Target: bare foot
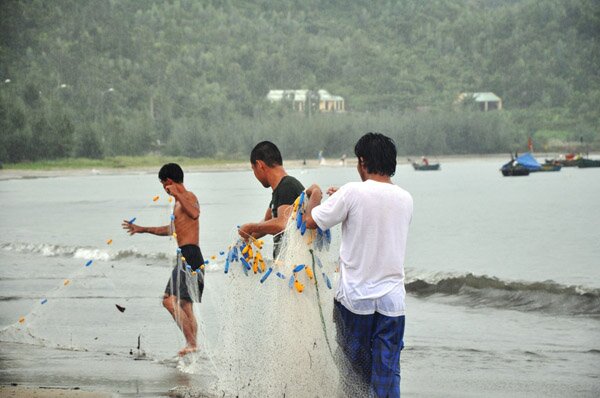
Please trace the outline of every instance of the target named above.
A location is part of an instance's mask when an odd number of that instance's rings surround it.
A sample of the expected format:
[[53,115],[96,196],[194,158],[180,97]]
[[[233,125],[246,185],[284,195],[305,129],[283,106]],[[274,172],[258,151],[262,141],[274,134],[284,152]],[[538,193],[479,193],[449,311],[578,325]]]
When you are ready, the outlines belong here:
[[196,352],[197,351],[197,347],[195,346],[187,346],[185,347],[178,352],[179,356],[182,357],[190,353]]

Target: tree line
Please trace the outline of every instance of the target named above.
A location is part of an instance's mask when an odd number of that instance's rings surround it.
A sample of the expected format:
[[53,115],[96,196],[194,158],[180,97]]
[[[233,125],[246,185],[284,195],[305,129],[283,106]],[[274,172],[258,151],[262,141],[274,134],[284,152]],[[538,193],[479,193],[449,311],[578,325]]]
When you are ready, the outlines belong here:
[[[0,161],[13,162],[74,156],[93,157],[154,153],[194,156],[244,156],[259,139],[279,141],[289,157],[308,157],[322,150],[333,155],[351,152],[350,142],[364,131],[380,131],[395,137],[401,152],[417,154],[486,153],[512,150],[540,131],[561,131],[564,139],[599,143],[600,97],[600,47],[596,30],[600,24],[600,6],[596,1],[476,0],[461,3],[450,0],[356,1],[212,1],[54,0],[6,0],[0,6]],[[346,99],[346,114],[298,114],[284,104],[270,104],[264,99],[269,89],[325,89]],[[493,91],[503,99],[505,111],[483,113],[453,104],[459,92]]]

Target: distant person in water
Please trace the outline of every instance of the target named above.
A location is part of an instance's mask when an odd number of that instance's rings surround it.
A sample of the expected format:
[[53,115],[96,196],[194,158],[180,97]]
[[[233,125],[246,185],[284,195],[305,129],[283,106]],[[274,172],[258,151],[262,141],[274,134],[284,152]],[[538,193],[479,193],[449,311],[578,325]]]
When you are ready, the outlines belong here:
[[[175,235],[180,251],[177,264],[173,269],[163,297],[163,305],[173,317],[184,336],[186,341],[186,346],[178,352],[181,357],[197,350],[197,324],[193,310],[193,301],[200,302],[204,287],[204,272],[203,268],[204,260],[199,245],[199,223],[200,207],[196,196],[183,185],[184,174],[180,166],[173,163],[163,165],[158,174],[159,179],[165,191],[175,199],[173,218],[170,225],[154,227],[143,227],[124,220],[121,226],[131,235],[138,233],[148,233],[161,236],[168,236]],[[191,270],[187,269],[184,263],[190,266]]]
[[264,141],[257,144],[253,149],[250,156],[251,167],[257,180],[266,188],[272,188],[272,198],[263,220],[255,223],[246,223],[239,228],[239,234],[243,239],[248,240],[250,236],[254,238],[259,238],[268,234],[274,235],[273,259],[277,257],[282,237],[281,233],[285,228],[288,219],[291,213],[293,203],[305,188],[296,178],[289,176],[284,168],[281,154],[276,145],[268,141]]

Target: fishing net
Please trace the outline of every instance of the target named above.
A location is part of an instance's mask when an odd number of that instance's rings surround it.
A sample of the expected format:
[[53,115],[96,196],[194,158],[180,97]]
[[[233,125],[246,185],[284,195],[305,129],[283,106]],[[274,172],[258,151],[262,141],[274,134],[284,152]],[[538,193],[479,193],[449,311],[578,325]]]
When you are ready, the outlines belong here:
[[218,274],[225,278],[220,291],[207,289],[207,307],[215,300],[219,303],[218,315],[205,314],[208,330],[218,330],[218,335],[208,334],[208,353],[218,369],[219,379],[215,385],[216,393],[247,396],[335,397],[348,395],[340,389],[339,353],[333,317],[333,287],[338,255],[333,243],[331,231],[309,230],[301,219],[306,206],[303,193],[295,202],[282,235],[278,256],[273,260],[265,259],[262,253],[263,241],[250,238],[248,242],[235,238],[225,252],[224,258],[217,266],[217,273],[207,275],[208,286],[213,283],[211,279]]

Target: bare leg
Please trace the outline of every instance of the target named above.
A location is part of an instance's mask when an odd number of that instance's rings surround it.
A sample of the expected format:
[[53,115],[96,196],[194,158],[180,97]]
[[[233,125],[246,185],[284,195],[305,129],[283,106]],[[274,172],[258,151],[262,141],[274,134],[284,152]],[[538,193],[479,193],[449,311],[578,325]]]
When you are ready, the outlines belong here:
[[170,313],[178,326],[183,333],[186,340],[186,347],[178,352],[180,356],[182,356],[190,352],[196,351],[196,341],[197,325],[192,308],[192,303],[185,300],[178,300],[177,296],[170,295],[166,295],[163,300],[163,305]]
[[191,330],[191,334],[194,343],[197,343],[197,322],[193,310],[193,303],[185,300],[180,301],[180,306],[183,311],[187,316]]

